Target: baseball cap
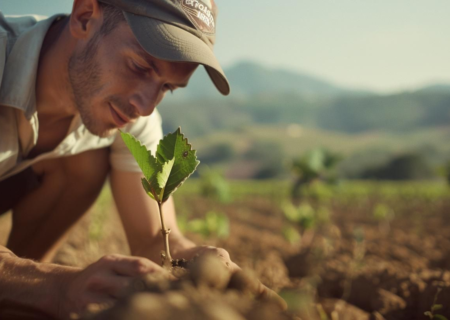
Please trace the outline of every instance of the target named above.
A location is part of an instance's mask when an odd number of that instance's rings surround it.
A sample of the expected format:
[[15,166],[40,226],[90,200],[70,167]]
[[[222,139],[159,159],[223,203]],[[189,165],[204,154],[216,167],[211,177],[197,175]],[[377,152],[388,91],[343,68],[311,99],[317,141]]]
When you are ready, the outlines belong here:
[[214,0],[98,0],[98,1],[121,8],[129,25],[138,41],[144,50],[158,59],[177,62],[190,62],[202,64],[205,68],[216,88],[224,95],[228,95],[230,91],[229,83],[220,65],[213,52],[213,48],[215,41],[217,9]]

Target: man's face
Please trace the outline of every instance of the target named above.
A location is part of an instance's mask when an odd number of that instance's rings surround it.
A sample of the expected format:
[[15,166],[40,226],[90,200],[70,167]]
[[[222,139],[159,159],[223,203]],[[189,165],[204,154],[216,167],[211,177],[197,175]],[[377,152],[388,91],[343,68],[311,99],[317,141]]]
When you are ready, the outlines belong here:
[[106,36],[96,33],[83,48],[74,52],[69,61],[69,83],[72,89],[74,102],[77,107],[84,125],[91,133],[103,137],[113,133],[115,129],[123,126],[141,116],[149,116],[167,92],[185,86],[198,65],[191,63],[178,63],[165,61],[152,57],[141,48],[128,25],[124,21]]

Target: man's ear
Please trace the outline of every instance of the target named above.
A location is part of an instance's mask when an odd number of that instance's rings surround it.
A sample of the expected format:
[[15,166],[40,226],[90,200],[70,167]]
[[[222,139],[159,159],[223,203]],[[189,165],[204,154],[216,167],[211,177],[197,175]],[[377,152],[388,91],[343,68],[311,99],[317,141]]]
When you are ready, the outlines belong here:
[[97,0],[74,0],[72,11],[70,18],[70,23],[69,28],[72,36],[78,39],[87,39],[93,34],[101,27],[102,21],[102,16],[100,7]]

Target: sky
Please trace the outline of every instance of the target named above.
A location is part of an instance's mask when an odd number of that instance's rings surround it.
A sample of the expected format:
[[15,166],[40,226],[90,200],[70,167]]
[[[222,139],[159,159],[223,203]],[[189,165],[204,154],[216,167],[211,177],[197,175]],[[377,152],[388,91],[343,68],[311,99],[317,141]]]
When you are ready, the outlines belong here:
[[[280,68],[316,76],[346,88],[368,89],[382,93],[410,90],[436,83],[450,83],[450,0],[277,0],[215,0],[219,8],[216,55],[224,68],[228,67],[241,60],[255,61],[271,68]],[[34,14],[49,15],[62,12],[70,12],[73,0],[0,0],[0,10],[5,14]]]

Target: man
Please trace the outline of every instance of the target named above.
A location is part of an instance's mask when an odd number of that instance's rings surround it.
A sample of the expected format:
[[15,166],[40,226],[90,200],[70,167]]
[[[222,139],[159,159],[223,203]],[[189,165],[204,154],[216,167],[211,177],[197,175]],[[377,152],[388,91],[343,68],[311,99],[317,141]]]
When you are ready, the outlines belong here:
[[[185,86],[198,65],[203,64],[220,93],[229,94],[229,84],[212,51],[215,31],[215,5],[213,0],[75,0],[71,16],[58,15],[38,22],[30,17],[5,18],[0,14],[0,214],[12,209],[13,225],[6,248],[0,246],[0,302],[11,301],[43,310],[58,318],[67,318],[71,312],[81,312],[89,303],[115,301],[136,276],[160,271],[160,252],[163,247],[156,205],[143,191],[140,181],[141,174],[134,160],[117,134],[118,128],[136,135],[153,152],[162,136],[159,116],[154,109],[167,92]],[[105,257],[84,269],[54,265],[49,263],[68,231],[96,199],[108,175],[113,195],[122,220],[133,257],[114,255]],[[223,249],[197,246],[183,236],[177,227],[173,202],[169,200],[163,208],[171,230],[171,247],[174,258],[190,258],[197,254],[214,253],[231,269],[237,268]]]

